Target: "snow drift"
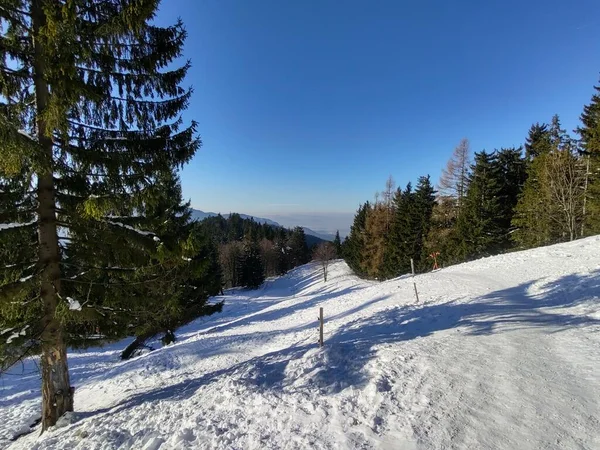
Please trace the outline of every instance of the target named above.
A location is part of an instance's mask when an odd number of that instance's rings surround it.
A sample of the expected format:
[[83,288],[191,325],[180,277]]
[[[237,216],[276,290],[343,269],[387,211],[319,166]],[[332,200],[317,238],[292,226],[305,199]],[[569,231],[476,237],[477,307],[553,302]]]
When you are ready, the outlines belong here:
[[[180,331],[178,342],[124,363],[117,358],[126,341],[99,349],[69,352],[76,411],[42,436],[37,431],[11,441],[16,436],[29,430],[39,416],[39,377],[31,360],[0,380],[0,447],[19,449],[308,449],[541,449],[600,448],[600,236],[575,242],[479,260],[416,276],[421,303],[415,303],[411,277],[406,276],[382,283],[358,280],[341,260],[331,266],[329,282],[323,283],[318,266],[306,265],[279,279],[269,280],[259,291],[227,292],[223,313],[196,321]],[[325,312],[325,348],[318,349],[317,314],[321,305]]]

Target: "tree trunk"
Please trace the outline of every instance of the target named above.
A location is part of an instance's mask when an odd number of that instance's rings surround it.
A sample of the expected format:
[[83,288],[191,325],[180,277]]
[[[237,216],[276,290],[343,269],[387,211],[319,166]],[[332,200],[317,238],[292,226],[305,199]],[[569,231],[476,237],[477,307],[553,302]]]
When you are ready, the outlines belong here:
[[588,154],[586,157],[586,162],[584,187],[583,200],[582,210],[581,233],[581,237],[585,237],[585,227],[586,217],[587,195],[590,165],[590,157]]
[[141,347],[145,346],[146,341],[155,336],[157,334],[153,332],[149,332],[136,337],[133,342],[132,342],[125,348],[121,354],[121,360],[127,360],[131,358],[135,355],[136,351],[140,349]]
[[60,286],[59,248],[57,230],[55,196],[53,174],[53,142],[47,129],[44,114],[48,104],[49,90],[44,74],[45,57],[40,37],[40,29],[46,23],[40,0],[34,0],[32,4],[32,19],[34,43],[34,78],[36,97],[37,135],[42,151],[43,171],[38,172],[38,226],[39,260],[41,276],[41,288],[40,295],[43,305],[42,331],[41,338],[42,356],[41,360],[42,372],[42,431],[54,425],[63,414],[73,410],[73,390],[70,385],[65,342],[63,336],[62,326],[55,314],[59,298]]
[[176,337],[174,332],[173,331],[169,329],[170,330],[166,330],[164,335],[161,339],[162,342],[164,346],[170,345],[176,341]]

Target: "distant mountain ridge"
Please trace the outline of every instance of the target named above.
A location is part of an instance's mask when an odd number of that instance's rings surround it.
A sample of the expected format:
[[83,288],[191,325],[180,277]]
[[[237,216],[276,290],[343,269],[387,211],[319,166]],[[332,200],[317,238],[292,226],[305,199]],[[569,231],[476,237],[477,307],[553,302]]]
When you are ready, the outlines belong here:
[[[248,215],[244,214],[238,213],[241,218],[246,220],[253,219],[255,222],[269,225],[278,227],[282,227],[282,225],[270,219],[262,218]],[[202,220],[209,217],[213,217],[218,215],[221,213],[206,212],[192,208],[192,220]],[[226,219],[230,214],[220,214]]]
[[[270,219],[266,218],[258,217],[240,213],[238,213],[242,219],[247,219],[245,220],[253,219],[255,222],[270,225],[276,227],[287,228],[282,225]],[[320,233],[306,227],[302,227],[306,235],[314,237],[324,241],[333,241],[334,237],[333,235],[325,233]],[[205,218],[217,216],[219,213],[210,212],[206,212],[192,208],[192,219],[200,221],[206,219]],[[220,214],[226,219],[230,214]]]

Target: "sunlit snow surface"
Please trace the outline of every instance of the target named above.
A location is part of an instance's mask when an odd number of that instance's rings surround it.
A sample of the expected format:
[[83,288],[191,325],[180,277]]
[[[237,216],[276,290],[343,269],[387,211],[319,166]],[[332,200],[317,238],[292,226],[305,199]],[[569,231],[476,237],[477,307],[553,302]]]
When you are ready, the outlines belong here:
[[[479,260],[415,277],[421,302],[416,305],[410,276],[381,283],[362,281],[353,276],[342,261],[331,265],[329,281],[324,284],[317,265],[302,266],[284,277],[268,281],[260,290],[226,292],[223,313],[199,320],[179,331],[177,343],[123,363],[117,358],[128,340],[99,349],[69,352],[76,413],[61,420],[60,425],[40,436],[39,429],[11,443],[13,436],[26,431],[40,416],[40,379],[32,360],[0,379],[0,447],[27,449],[424,449],[600,449],[600,237],[570,243]],[[317,316],[321,305],[325,313],[325,348],[318,349]]]

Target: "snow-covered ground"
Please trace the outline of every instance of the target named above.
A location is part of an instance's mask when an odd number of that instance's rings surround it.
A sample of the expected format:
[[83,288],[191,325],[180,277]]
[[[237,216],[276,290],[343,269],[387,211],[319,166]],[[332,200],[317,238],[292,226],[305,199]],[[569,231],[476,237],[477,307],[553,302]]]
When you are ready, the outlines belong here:
[[[228,293],[224,313],[192,323],[180,331],[178,343],[123,363],[117,356],[126,343],[69,354],[77,412],[40,437],[38,430],[11,443],[12,436],[24,431],[39,417],[39,378],[32,361],[0,379],[0,447],[19,449],[309,449],[600,449],[600,236],[566,244],[478,260],[416,277],[421,302],[416,305],[410,276],[381,283],[362,281],[353,276],[343,262],[332,264],[329,282],[324,283],[316,265],[303,266],[281,278],[269,281],[258,291]],[[325,348],[318,349],[317,315],[321,305],[325,312]]]

